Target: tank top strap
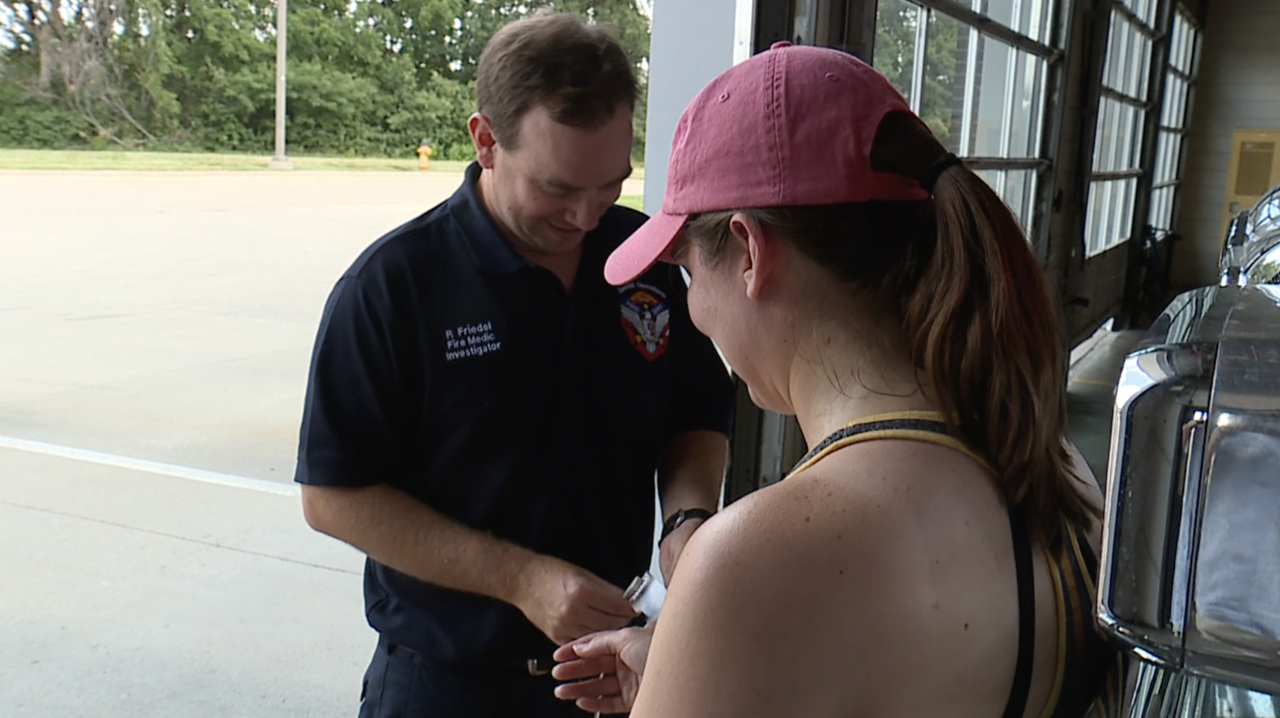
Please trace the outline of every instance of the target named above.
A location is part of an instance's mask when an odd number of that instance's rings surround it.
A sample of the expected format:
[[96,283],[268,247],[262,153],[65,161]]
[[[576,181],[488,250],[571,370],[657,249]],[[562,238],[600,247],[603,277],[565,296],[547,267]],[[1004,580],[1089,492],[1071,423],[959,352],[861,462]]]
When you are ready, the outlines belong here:
[[875,440],[911,440],[937,444],[960,451],[990,470],[988,463],[962,440],[946,421],[943,413],[931,411],[900,411],[869,416],[854,421],[825,438],[811,449],[796,465],[788,475],[794,475],[808,468],[836,450],[858,443]]

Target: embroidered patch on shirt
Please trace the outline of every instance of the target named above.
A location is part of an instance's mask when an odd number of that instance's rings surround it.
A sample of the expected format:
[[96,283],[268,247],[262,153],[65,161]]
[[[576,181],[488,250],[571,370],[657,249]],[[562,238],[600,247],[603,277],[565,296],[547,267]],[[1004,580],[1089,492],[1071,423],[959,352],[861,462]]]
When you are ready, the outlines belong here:
[[500,349],[502,344],[493,330],[492,321],[479,322],[481,323],[461,325],[453,329],[445,329],[444,333],[445,345],[445,359],[450,362],[466,358],[482,356]]
[[670,316],[663,292],[654,287],[638,283],[632,283],[619,288],[621,304],[621,323],[632,346],[650,361],[655,360],[665,352],[669,343],[669,326]]

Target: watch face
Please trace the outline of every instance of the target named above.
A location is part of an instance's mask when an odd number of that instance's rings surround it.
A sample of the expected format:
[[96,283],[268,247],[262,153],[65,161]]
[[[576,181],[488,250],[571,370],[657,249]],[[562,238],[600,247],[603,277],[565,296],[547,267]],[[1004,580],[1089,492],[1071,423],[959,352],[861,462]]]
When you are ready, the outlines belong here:
[[667,519],[664,523],[662,530],[662,537],[664,538],[676,529],[683,520],[684,515],[683,510],[680,510]]
[[661,533],[662,537],[665,537],[675,529],[676,523],[680,516],[680,512],[678,512],[667,519],[663,524]]
[[711,517],[714,514],[706,509],[694,508],[692,509],[680,509],[664,522],[660,539],[665,537],[678,528],[685,522],[690,519],[697,518],[706,519]]

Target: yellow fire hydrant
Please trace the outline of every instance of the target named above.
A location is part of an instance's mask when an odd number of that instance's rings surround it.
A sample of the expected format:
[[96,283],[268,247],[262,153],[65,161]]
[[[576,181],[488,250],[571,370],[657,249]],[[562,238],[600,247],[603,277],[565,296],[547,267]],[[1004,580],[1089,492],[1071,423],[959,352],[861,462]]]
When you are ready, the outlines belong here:
[[416,150],[418,157],[418,168],[422,171],[427,171],[429,168],[429,158],[432,153],[432,149],[424,138]]

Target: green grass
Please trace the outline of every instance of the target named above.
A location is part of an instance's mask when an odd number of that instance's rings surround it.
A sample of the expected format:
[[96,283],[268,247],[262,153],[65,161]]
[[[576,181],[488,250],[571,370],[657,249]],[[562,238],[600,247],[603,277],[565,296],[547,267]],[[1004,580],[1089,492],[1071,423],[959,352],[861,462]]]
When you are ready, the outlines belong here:
[[[126,151],[54,150],[0,149],[0,170],[62,170],[173,171],[268,171],[269,155]],[[416,158],[364,158],[301,156],[290,156],[294,170],[311,171],[418,171]],[[468,166],[469,161],[430,160],[430,171],[461,172]],[[644,167],[637,167],[631,177],[643,180]]]
[[[106,151],[0,149],[0,169],[21,170],[109,170],[132,171],[241,171],[268,170],[269,156],[265,155]],[[295,170],[310,171],[417,171],[417,158],[355,158],[298,156],[289,158]],[[465,161],[431,160],[431,171],[460,172],[468,165]]]
[[643,212],[643,195],[623,195],[618,199],[617,204],[635,209]]

